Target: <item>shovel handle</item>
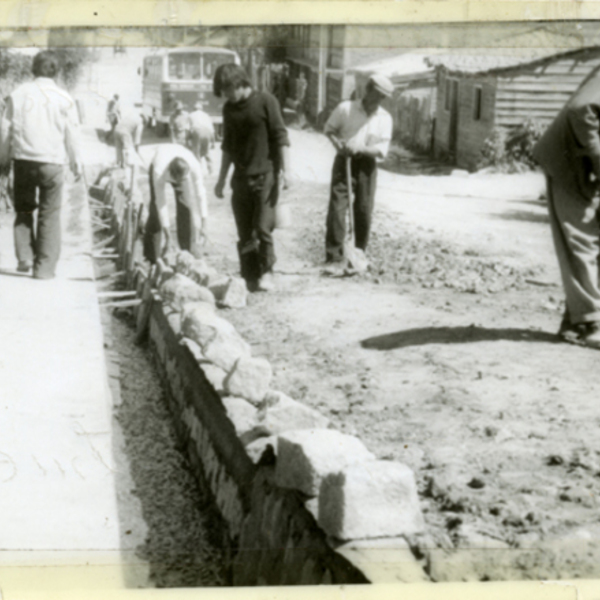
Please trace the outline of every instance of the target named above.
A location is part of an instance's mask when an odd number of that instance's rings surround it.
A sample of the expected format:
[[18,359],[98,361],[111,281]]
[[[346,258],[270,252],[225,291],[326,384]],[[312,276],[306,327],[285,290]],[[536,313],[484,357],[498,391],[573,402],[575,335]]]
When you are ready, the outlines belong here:
[[351,162],[351,158],[349,155],[346,159],[346,175],[347,189],[349,208],[349,233],[352,237],[354,233],[354,222],[353,205],[354,203],[352,185]]

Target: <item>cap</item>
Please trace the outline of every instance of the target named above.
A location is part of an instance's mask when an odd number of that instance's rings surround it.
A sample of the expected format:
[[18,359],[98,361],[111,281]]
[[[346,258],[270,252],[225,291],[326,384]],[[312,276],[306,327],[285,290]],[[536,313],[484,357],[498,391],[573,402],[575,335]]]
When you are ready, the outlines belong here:
[[379,74],[374,74],[369,77],[369,81],[373,84],[374,88],[382,94],[387,97],[391,97],[393,95],[394,87],[391,81],[386,76]]

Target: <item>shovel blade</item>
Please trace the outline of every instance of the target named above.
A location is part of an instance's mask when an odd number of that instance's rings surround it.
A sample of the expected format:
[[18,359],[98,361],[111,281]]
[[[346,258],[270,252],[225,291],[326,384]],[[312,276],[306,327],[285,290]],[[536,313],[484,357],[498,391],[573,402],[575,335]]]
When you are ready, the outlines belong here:
[[344,250],[346,265],[347,269],[357,273],[364,273],[368,269],[369,263],[364,253],[364,251],[355,247],[350,244],[346,244]]

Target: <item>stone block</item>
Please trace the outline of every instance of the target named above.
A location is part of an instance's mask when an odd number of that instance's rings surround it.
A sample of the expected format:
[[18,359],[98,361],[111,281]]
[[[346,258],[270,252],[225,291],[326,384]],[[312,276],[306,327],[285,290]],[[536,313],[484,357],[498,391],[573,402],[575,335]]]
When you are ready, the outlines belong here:
[[185,304],[191,302],[204,302],[214,305],[215,301],[214,297],[210,290],[199,285],[188,277],[179,273],[176,273],[161,285],[159,290],[164,302],[170,304],[177,310],[182,310]]
[[269,437],[260,437],[252,441],[245,446],[246,451],[251,460],[255,463],[258,462],[266,450],[268,446],[272,447],[275,453],[277,449],[277,439],[274,435]]
[[230,277],[222,281],[210,286],[210,290],[212,291],[219,306],[225,308],[242,308],[246,306],[248,293],[246,282],[241,278],[236,278]]
[[268,390],[272,377],[272,371],[270,363],[266,359],[260,358],[241,357],[236,361],[234,366],[225,380],[225,388],[230,395],[240,396],[257,406],[260,404]]
[[279,435],[277,452],[278,456],[275,475],[277,486],[288,488],[297,489],[309,496],[318,496],[322,478],[332,473],[337,473],[352,464],[367,461],[371,463],[375,462],[375,457],[357,437],[345,435],[335,430],[325,429],[307,429],[286,432]]
[[204,259],[196,259],[190,268],[189,273],[190,278],[200,285],[208,287],[221,277],[216,269],[208,265]]
[[193,255],[188,251],[184,250],[178,252],[175,258],[175,262],[174,271],[189,277],[191,270],[194,265],[195,259]]
[[260,435],[271,436],[290,430],[311,429],[326,429],[329,425],[329,420],[319,412],[301,403],[294,400],[282,392],[276,391],[269,391],[264,397],[261,403],[256,427]]
[[200,347],[196,342],[188,338],[183,337],[180,342],[180,343],[188,348],[198,363],[202,363],[207,361],[206,357],[204,356]]
[[332,472],[323,478],[319,495],[319,525],[328,535],[343,540],[391,536],[412,535],[424,531],[424,522],[419,503],[414,475],[411,469],[404,464],[388,461],[376,461],[368,463],[353,464],[337,472]]
[[248,438],[248,434],[253,427],[256,416],[256,408],[251,404],[242,398],[230,396],[222,397],[222,401],[227,413],[228,417],[235,427],[236,432],[242,443],[248,443],[253,440]]
[[[232,324],[217,315],[203,304],[191,304],[185,306],[182,322],[182,334],[198,343],[204,356],[211,362],[229,372],[241,357],[250,357],[251,350],[249,344],[241,337]],[[240,395],[235,392],[230,395]]]
[[201,366],[203,372],[206,378],[210,383],[216,392],[220,394],[224,394],[224,388],[223,383],[225,378],[227,374],[225,370],[213,364],[207,363],[202,363]]
[[175,334],[175,335],[180,336],[181,334],[181,314],[173,309],[165,311],[165,315],[170,327]]

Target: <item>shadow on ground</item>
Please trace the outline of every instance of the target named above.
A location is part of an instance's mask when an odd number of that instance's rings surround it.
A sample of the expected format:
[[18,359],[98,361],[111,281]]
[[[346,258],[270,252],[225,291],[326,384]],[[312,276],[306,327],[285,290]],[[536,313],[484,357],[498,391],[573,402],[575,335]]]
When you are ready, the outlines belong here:
[[547,214],[531,212],[526,210],[512,210],[502,213],[503,214],[492,215],[493,218],[497,219],[521,221],[525,221],[537,223],[549,223],[549,218]]
[[555,334],[544,332],[510,328],[500,329],[491,329],[475,326],[467,327],[438,327],[418,328],[395,332],[365,339],[360,342],[363,348],[383,351],[428,344],[451,344],[490,341],[548,342],[553,343],[561,342]]

